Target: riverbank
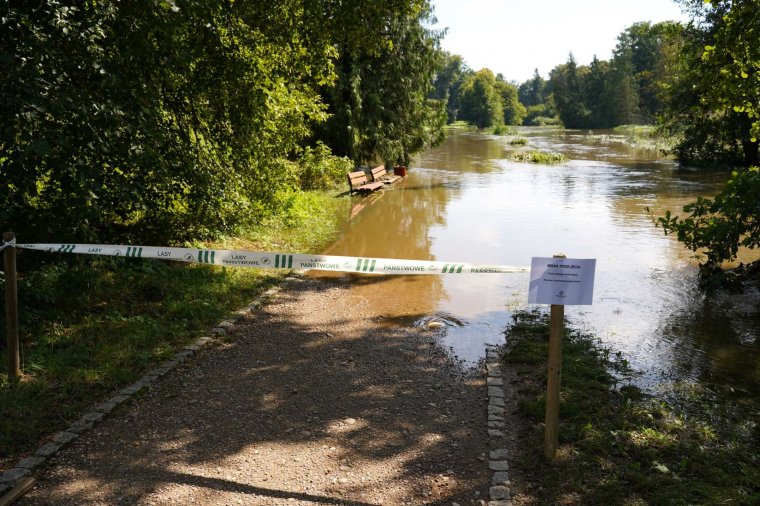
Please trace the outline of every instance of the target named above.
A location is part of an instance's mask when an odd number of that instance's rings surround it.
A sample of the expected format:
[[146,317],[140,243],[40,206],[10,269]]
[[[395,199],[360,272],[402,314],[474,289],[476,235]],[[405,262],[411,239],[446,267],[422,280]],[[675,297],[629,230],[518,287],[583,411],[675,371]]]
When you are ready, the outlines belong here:
[[[0,469],[7,469],[38,446],[40,440],[78,419],[89,406],[102,401],[114,391],[134,381],[147,370],[166,359],[271,286],[281,281],[286,271],[225,268],[136,259],[54,255],[36,258],[37,269],[24,273],[25,253],[19,256],[20,273],[19,292],[23,379],[17,386],[10,386],[4,377],[0,380]],[[338,192],[304,192],[295,198],[288,214],[246,231],[239,236],[200,246],[236,249],[318,252],[332,240],[349,215],[350,199],[339,197]]]
[[515,505],[542,504],[588,505],[593,504],[756,504],[760,499],[760,429],[756,414],[693,384],[683,384],[665,399],[648,396],[624,380],[630,371],[624,356],[612,354],[593,337],[574,330],[567,330],[563,344],[562,395],[560,414],[560,447],[556,462],[548,464],[542,456],[548,323],[545,314],[524,312],[517,315],[507,338],[507,349],[504,355],[507,391],[516,398],[516,409],[508,413],[507,425],[515,429],[515,439],[510,439],[513,497]]

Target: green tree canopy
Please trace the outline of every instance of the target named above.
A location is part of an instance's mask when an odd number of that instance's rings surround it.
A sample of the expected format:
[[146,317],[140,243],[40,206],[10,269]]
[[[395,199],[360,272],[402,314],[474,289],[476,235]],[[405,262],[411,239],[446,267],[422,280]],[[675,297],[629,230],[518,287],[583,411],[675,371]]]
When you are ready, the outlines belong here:
[[507,82],[499,74],[496,81],[496,88],[500,96],[503,108],[503,115],[502,122],[506,125],[521,125],[527,113],[525,106],[519,101],[518,94],[518,89],[515,84]]
[[330,15],[324,32],[338,52],[335,65],[338,78],[335,85],[323,87],[322,92],[329,105],[329,120],[317,129],[317,137],[330,145],[337,154],[348,156],[358,163],[381,159],[387,162],[407,161],[412,153],[440,141],[445,120],[445,100],[428,100],[432,90],[434,76],[445,64],[438,44],[442,34],[429,28],[434,18],[430,4],[425,0],[389,0],[385,2],[335,2],[336,11]]
[[17,230],[26,240],[113,240],[170,241],[209,237],[281,210],[283,195],[301,187],[299,164],[288,163],[299,156],[316,127],[331,118],[321,137],[333,151],[363,159],[407,160],[411,153],[440,139],[444,117],[444,101],[428,100],[433,76],[440,66],[439,33],[428,28],[433,13],[427,0],[408,0],[224,2],[213,0],[140,0],[117,2],[55,0],[47,2],[5,2],[0,5],[0,225]]
[[460,106],[460,90],[463,83],[467,76],[472,74],[461,56],[444,52],[443,57],[443,66],[436,75],[434,83],[434,90],[432,96],[434,99],[446,101],[447,119],[447,123],[453,123],[458,117]]
[[694,17],[684,31],[684,42],[680,54],[680,63],[667,85],[666,105],[661,123],[664,130],[680,139],[674,151],[679,160],[692,164],[742,164],[746,166],[758,164],[758,132],[757,121],[760,98],[759,56],[760,34],[758,29],[760,6],[759,0],[739,0],[741,1],[683,2],[693,11]]
[[568,128],[586,128],[590,126],[590,120],[591,112],[585,99],[585,78],[588,71],[588,67],[578,67],[572,52],[568,58],[567,63],[555,67],[550,74],[550,79],[557,111],[563,124]]
[[527,107],[544,104],[548,94],[546,88],[546,81],[542,78],[537,69],[534,69],[534,76],[529,80],[519,85],[518,92],[519,101]]
[[132,2],[78,2],[76,7],[54,2],[5,4],[0,15],[0,121],[3,125],[0,135],[0,221],[30,239],[124,237],[139,233],[144,240],[206,236],[211,231],[228,229],[247,215],[264,212],[279,188],[294,184],[275,162],[288,154],[308,131],[307,124],[324,117],[322,102],[314,89],[331,81],[330,45],[312,45],[300,35],[304,17],[298,3],[286,0],[263,6],[253,3],[223,4],[212,0],[182,3],[137,0]]
[[[696,11],[702,16],[699,30],[705,43],[698,60],[690,60],[695,66],[687,76],[694,80],[693,91],[700,94],[694,102],[704,110],[710,110],[725,122],[726,130],[706,134],[707,138],[714,139],[719,132],[722,139],[732,139],[742,145],[745,163],[757,163],[757,136],[760,131],[760,28],[760,0],[714,2],[704,11]],[[701,198],[683,208],[688,214],[686,218],[674,217],[669,214],[659,220],[666,233],[675,233],[680,240],[693,251],[704,249],[708,266],[719,267],[722,262],[735,259],[740,247],[753,248],[760,247],[760,171],[757,166],[735,171],[723,190],[713,199]],[[686,119],[693,119],[695,115],[688,115],[681,110]],[[672,115],[670,119],[674,121],[680,117]]]
[[491,70],[486,68],[479,71],[467,78],[461,88],[461,95],[460,100],[461,108],[459,117],[475,125],[479,128],[484,128],[503,124],[503,105],[497,85],[496,77]]

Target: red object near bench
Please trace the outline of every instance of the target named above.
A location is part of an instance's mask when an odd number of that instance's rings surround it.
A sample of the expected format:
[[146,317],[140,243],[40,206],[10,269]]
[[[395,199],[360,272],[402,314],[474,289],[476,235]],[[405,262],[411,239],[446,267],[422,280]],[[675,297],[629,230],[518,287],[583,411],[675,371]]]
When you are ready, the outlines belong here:
[[381,182],[385,184],[392,184],[396,182],[402,178],[397,175],[389,175],[386,170],[384,165],[381,165],[371,169],[371,177],[374,182]]

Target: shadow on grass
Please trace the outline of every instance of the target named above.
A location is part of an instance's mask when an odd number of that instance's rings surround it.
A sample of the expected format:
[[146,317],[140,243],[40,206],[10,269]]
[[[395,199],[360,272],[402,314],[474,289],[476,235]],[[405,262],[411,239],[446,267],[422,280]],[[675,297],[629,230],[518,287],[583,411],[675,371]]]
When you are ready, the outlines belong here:
[[757,423],[741,413],[733,402],[726,403],[695,383],[673,392],[668,400],[649,397],[632,384],[621,385],[610,372],[624,375],[630,372],[623,358],[608,351],[591,336],[572,331],[567,331],[563,344],[562,390],[560,412],[560,447],[557,460],[549,464],[541,453],[545,404],[545,359],[547,352],[548,320],[536,313],[521,313],[508,338],[511,348],[505,357],[512,375],[511,388],[516,391],[520,410],[510,415],[521,442],[514,454],[512,481],[526,504],[604,505],[689,504],[760,504],[760,456],[757,450],[760,434]]

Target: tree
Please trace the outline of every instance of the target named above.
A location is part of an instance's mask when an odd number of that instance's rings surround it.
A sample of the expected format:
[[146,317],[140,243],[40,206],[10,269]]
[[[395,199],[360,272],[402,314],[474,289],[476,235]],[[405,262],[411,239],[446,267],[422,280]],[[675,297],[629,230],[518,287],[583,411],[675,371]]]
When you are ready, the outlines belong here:
[[588,128],[591,112],[585,101],[585,75],[589,69],[579,68],[572,53],[570,53],[567,63],[556,67],[550,72],[550,79],[553,90],[554,101],[562,123],[568,128]]
[[639,113],[639,97],[632,66],[630,53],[626,52],[613,59],[608,72],[602,97],[603,103],[606,110],[606,126],[612,126],[638,123],[640,118]]
[[[550,80],[544,92],[545,97],[552,93],[562,122],[569,128],[604,128],[629,123],[651,123],[662,107],[661,95],[663,82],[673,68],[674,55],[680,39],[680,30],[676,23],[666,22],[653,25],[646,23],[636,23],[621,32],[611,61],[602,61],[595,57],[589,66],[578,65],[571,53],[567,62],[554,68],[550,74]],[[533,87],[535,79],[521,85],[523,104],[531,101],[527,95]],[[532,109],[531,116],[536,113]]]
[[717,109],[730,110],[746,119],[745,124],[749,123],[748,133],[740,138],[746,165],[760,165],[758,154],[758,139],[760,139],[760,0],[733,1],[731,10],[723,19],[723,23],[715,33],[714,44],[705,46],[702,60],[708,68],[717,66],[720,70],[720,79],[705,98]]
[[685,218],[674,216],[669,212],[657,221],[667,233],[675,233],[677,238],[693,251],[704,250],[707,266],[717,268],[725,261],[735,260],[740,247],[751,248],[760,247],[760,169],[752,167],[739,171],[735,171],[723,190],[713,199],[699,197],[696,201],[684,206],[683,210],[690,214]]
[[460,106],[460,90],[463,83],[467,76],[472,74],[472,71],[468,68],[463,59],[460,55],[453,55],[444,51],[443,58],[443,67],[436,75],[434,82],[434,90],[432,94],[433,99],[446,101],[447,119],[447,123],[453,123],[457,118]]
[[545,103],[547,93],[546,92],[546,81],[542,78],[537,69],[534,69],[534,76],[529,80],[521,84],[518,89],[518,96],[521,103],[527,107],[538,105]]
[[407,161],[411,154],[440,140],[445,119],[445,103],[441,100],[429,99],[435,74],[442,68],[443,62],[439,41],[442,34],[426,27],[432,24],[432,9],[426,0],[401,0],[371,1],[328,2],[329,12],[322,16],[324,24],[323,35],[337,50],[335,67],[338,77],[334,85],[323,87],[322,93],[329,105],[327,122],[316,127],[316,137],[331,146],[336,154],[351,157],[356,163],[371,162],[379,158],[388,162]]
[[503,110],[503,124],[508,125],[521,125],[527,113],[525,106],[520,103],[518,96],[518,89],[516,85],[505,81],[499,73],[496,82],[496,87],[501,99]]
[[497,86],[497,81],[492,71],[485,68],[468,77],[462,85],[460,102],[461,106],[460,117],[480,128],[484,128],[503,124],[503,104]]
[[585,87],[585,102],[589,104],[590,111],[589,124],[596,128],[605,128],[615,124],[611,114],[610,101],[608,97],[609,92],[610,66],[609,62],[600,60],[595,55],[590,65]]
[[265,7],[252,2],[222,3],[210,0],[183,3],[180,7],[170,0],[137,0],[133,2],[79,2],[75,8],[53,2],[4,4],[0,9],[0,98],[0,218],[3,228],[13,227],[30,240],[110,239],[164,241],[206,237],[272,211],[279,189],[296,186],[295,179],[278,163],[299,146],[311,122],[324,118],[323,106],[315,89],[331,81],[331,45],[308,40],[302,6],[292,0],[276,0]]
[[759,0],[715,1],[709,4],[684,2],[693,12],[694,18],[684,30],[684,41],[681,53],[681,63],[666,87],[666,105],[661,120],[661,126],[664,131],[680,139],[674,150],[676,157],[683,162],[700,165],[726,164],[731,165],[739,163],[748,166],[758,164],[758,130],[757,123],[760,88],[758,45],[760,41],[758,30]]
[[[742,144],[746,163],[757,163],[757,136],[760,131],[760,7],[759,0],[715,2],[703,13],[701,33],[706,43],[698,61],[691,60],[695,65],[688,77],[694,80],[693,90],[700,93],[697,103],[722,119],[735,121],[739,128],[731,128],[731,123],[726,122],[727,129],[722,131],[723,139],[732,136]],[[718,268],[722,262],[735,259],[740,247],[753,248],[760,247],[760,168],[751,167],[735,171],[723,190],[713,199],[700,198],[683,208],[689,214],[685,219],[668,213],[658,221],[666,233],[676,233],[678,240],[694,251],[705,249],[707,267]]]

